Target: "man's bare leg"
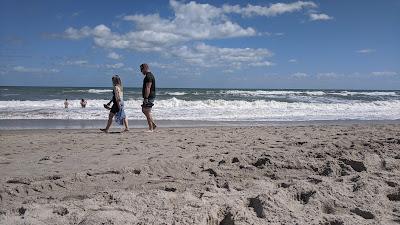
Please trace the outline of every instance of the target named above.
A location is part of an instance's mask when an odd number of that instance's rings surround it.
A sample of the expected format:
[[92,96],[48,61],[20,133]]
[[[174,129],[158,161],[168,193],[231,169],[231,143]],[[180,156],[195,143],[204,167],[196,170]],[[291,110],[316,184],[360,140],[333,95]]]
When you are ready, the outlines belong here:
[[155,127],[156,127],[154,122],[152,118],[151,112],[151,108],[146,108],[142,107],[142,111],[145,115],[148,123],[149,129],[151,131],[153,131]]

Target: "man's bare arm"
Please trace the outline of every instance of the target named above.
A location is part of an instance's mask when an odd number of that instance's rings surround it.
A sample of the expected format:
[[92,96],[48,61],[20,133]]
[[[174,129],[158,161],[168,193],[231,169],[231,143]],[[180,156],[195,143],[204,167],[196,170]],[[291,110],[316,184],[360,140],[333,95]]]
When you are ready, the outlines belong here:
[[153,82],[148,82],[146,83],[145,94],[145,99],[148,99],[150,94],[152,83]]

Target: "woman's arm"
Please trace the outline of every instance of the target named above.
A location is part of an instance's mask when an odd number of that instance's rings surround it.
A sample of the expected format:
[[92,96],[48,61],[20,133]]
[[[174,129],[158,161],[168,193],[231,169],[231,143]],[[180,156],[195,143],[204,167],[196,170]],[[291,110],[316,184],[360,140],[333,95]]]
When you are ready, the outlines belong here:
[[120,102],[121,100],[121,88],[119,86],[115,86],[115,97],[117,102]]

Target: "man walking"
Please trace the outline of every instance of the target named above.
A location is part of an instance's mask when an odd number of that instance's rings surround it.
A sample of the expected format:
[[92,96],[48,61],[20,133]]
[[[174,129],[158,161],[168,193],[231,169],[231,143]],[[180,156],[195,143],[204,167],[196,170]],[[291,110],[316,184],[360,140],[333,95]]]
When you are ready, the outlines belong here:
[[150,71],[148,64],[142,64],[141,63],[140,68],[141,73],[145,76],[143,80],[142,95],[143,98],[142,111],[145,115],[146,116],[149,128],[149,132],[153,132],[156,127],[156,125],[153,120],[151,113],[151,110],[154,104],[155,96],[156,96],[155,85],[155,80],[154,76]]

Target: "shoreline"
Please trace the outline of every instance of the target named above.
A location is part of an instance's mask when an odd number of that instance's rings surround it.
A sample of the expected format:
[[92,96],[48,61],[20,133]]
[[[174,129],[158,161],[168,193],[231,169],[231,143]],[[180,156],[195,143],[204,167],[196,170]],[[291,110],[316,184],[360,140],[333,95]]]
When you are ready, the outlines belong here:
[[[334,125],[369,124],[400,124],[400,120],[321,120],[299,121],[209,121],[187,120],[157,120],[157,125],[161,128],[183,128],[220,127],[241,127],[274,126],[295,126],[318,125]],[[82,129],[86,130],[103,128],[108,120],[72,120],[50,119],[0,119],[0,131],[11,130],[27,130],[56,129],[61,129],[78,130]],[[147,128],[147,124],[144,118],[143,120],[129,120],[129,125],[130,129],[138,129]],[[120,127],[113,122],[111,129],[117,129]]]

